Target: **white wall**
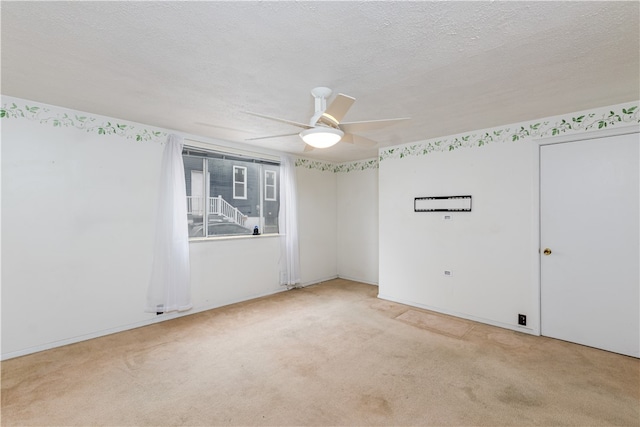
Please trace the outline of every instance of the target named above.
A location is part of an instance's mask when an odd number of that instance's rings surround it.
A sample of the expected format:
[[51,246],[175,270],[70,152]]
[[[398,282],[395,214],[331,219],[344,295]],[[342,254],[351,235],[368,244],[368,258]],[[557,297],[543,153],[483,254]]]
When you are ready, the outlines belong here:
[[269,294],[283,290],[279,283],[279,271],[280,245],[278,236],[261,236],[254,238],[236,238],[195,242],[190,243],[190,251],[192,296],[196,310],[217,307]]
[[[581,133],[617,126],[639,125],[638,102],[634,102],[576,113],[444,137],[380,150],[379,181],[379,297],[516,330],[537,334],[540,330],[538,231],[537,192],[537,153],[535,139],[564,134]],[[472,212],[451,212],[451,220],[444,221],[442,212],[413,212],[414,197],[472,195]],[[527,315],[527,327],[518,326],[518,313]],[[445,269],[453,272],[451,276],[444,276]]]
[[2,124],[2,347],[3,355],[139,322],[152,316],[142,313],[150,271],[154,209],[157,193],[157,179],[162,146],[155,143],[134,143],[113,135],[94,136],[72,128],[54,128],[23,119],[4,120]]
[[[380,167],[380,297],[386,298],[500,325],[517,324],[517,313],[527,314],[532,325],[536,317],[536,305],[531,288],[532,267],[530,261],[532,217],[531,200],[532,170],[531,149],[527,144],[492,145],[485,148],[432,153],[425,156],[381,161]],[[452,219],[444,221],[442,213],[413,212],[414,197],[472,195],[472,212],[451,213]],[[444,270],[452,270],[453,276],[444,276]]]
[[[160,163],[163,147],[158,141],[137,142],[119,135],[104,135],[70,126],[53,127],[53,119],[40,123],[41,118],[86,115],[47,105],[48,114],[33,118],[2,118],[2,358],[8,358],[147,324],[177,316],[173,314],[158,316],[144,312],[147,286],[151,269],[154,225]],[[280,243],[277,237],[261,236],[191,243],[191,286],[195,312],[281,291],[279,276]],[[308,284],[336,277],[335,245],[336,223],[335,215],[336,179],[334,173],[297,168],[299,177],[300,245],[303,283]],[[3,103],[17,102],[22,108],[24,101],[3,96]],[[109,118],[99,118],[98,122],[119,122]],[[42,105],[27,101],[28,106]]]
[[335,278],[337,277],[336,253],[336,226],[337,222],[336,213],[336,174],[329,170],[322,170],[303,167],[297,167],[296,171],[298,192],[299,236],[301,275],[302,284],[305,285]]
[[[420,143],[381,150],[380,169],[297,166],[301,277],[305,285],[339,276],[378,284],[381,297],[516,329],[517,313],[527,314],[532,332],[539,328],[536,275],[533,259],[537,242],[533,230],[536,216],[533,207],[534,169],[530,142],[494,142],[487,146],[419,153],[425,147]],[[79,113],[51,106],[46,115],[24,113],[31,118],[2,118],[2,359],[172,318],[143,313],[150,270],[160,160],[163,146],[156,141],[140,142],[120,136],[98,134],[96,124],[117,120],[99,117],[93,125],[64,127]],[[278,283],[279,242],[276,237],[263,237],[190,243],[194,312],[283,290]],[[638,123],[638,108],[631,112],[612,106],[585,113],[580,121],[551,118],[541,123],[547,133],[564,131],[571,125],[576,133],[620,121]],[[445,223],[437,213],[413,213],[413,198],[418,196],[472,194],[473,212],[453,214],[453,220]],[[546,135],[532,123],[478,133],[473,138],[511,140],[511,132],[522,138]],[[24,105],[25,101],[3,96],[2,102]],[[153,130],[134,124],[146,137]],[[444,268],[454,271],[450,278],[442,274]],[[198,138],[221,146],[229,143]]]
[[342,278],[350,279],[372,284],[378,284],[378,168],[370,168],[363,170],[355,170],[337,173],[337,261],[338,275]]

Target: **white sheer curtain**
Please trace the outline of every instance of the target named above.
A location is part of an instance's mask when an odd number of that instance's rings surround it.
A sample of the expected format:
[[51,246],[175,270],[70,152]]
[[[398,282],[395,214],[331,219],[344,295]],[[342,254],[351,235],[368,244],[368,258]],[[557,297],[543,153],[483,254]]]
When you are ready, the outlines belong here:
[[192,308],[190,289],[190,272],[187,215],[185,176],[182,156],[183,138],[176,135],[169,135],[162,157],[160,181],[160,191],[157,209],[157,221],[152,272],[147,295],[146,312],[159,312],[182,311]]
[[281,235],[280,280],[280,284],[289,287],[294,287],[300,283],[300,270],[298,236],[297,205],[297,194],[295,168],[295,160],[289,156],[283,156],[281,159],[280,176],[280,206],[278,222]]

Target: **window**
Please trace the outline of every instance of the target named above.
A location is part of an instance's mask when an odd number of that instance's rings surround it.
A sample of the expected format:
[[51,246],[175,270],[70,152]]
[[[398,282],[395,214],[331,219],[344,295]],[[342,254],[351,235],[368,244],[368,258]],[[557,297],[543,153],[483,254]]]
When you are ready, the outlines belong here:
[[265,170],[265,200],[270,201],[277,201],[276,194],[276,172],[272,170]]
[[252,235],[256,226],[261,234],[279,233],[278,224],[279,204],[277,196],[279,192],[278,181],[280,166],[278,162],[236,154],[185,147],[183,151],[183,159],[185,170],[189,232],[190,238],[200,238],[235,235]]
[[247,199],[246,193],[247,185],[247,168],[240,166],[233,166],[233,199]]

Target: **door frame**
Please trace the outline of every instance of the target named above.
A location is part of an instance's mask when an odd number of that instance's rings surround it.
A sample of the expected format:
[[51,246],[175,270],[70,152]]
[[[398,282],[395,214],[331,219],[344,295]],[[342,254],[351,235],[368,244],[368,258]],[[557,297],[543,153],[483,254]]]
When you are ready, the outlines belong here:
[[531,258],[533,275],[532,280],[532,288],[535,292],[534,299],[537,310],[537,317],[531,326],[535,335],[541,336],[541,293],[542,289],[541,278],[541,223],[540,200],[540,161],[541,147],[547,145],[583,141],[630,134],[640,133],[640,125],[635,124],[621,127],[551,137],[534,139],[532,146],[533,171],[532,188],[532,195],[533,217]]

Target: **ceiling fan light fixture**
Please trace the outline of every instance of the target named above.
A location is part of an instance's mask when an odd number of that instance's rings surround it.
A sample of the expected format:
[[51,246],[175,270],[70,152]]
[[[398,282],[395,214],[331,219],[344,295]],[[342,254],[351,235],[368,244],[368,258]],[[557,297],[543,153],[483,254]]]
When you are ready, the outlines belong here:
[[321,114],[321,119],[325,119],[322,121],[328,121],[327,125],[333,126],[335,127],[339,125],[339,121],[334,117],[331,115],[325,112]]
[[324,127],[313,127],[315,128],[305,129],[299,134],[305,143],[315,148],[327,148],[332,146],[339,142],[345,134],[339,129]]

